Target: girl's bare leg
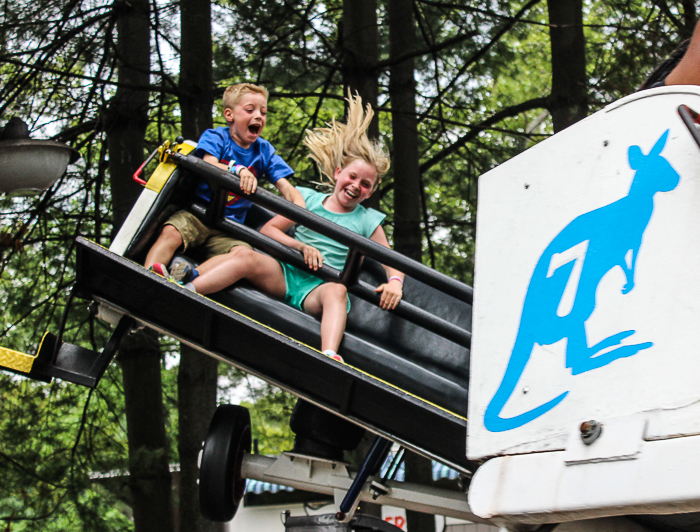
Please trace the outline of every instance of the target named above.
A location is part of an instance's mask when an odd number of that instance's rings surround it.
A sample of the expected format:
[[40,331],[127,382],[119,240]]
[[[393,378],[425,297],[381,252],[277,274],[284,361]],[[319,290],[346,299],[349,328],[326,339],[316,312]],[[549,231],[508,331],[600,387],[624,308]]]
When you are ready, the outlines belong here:
[[337,353],[345,329],[347,317],[347,290],[344,285],[337,283],[324,283],[309,293],[304,302],[304,309],[309,313],[315,316],[321,316],[321,337],[322,351],[330,349]]
[[282,299],[286,292],[286,285],[282,268],[275,259],[242,246],[237,252],[221,256],[228,260],[222,261],[198,276],[192,283],[198,293],[205,294],[216,292],[242,279],[247,279],[265,293],[275,298]]

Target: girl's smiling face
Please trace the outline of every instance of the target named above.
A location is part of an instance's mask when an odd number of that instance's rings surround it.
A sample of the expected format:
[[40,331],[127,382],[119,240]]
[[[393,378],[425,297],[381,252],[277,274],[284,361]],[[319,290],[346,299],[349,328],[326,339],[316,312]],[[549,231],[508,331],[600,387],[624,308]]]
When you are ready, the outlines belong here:
[[335,210],[332,207],[336,206],[342,212],[350,212],[354,210],[358,204],[371,196],[374,190],[377,179],[377,172],[375,167],[369,163],[361,159],[355,159],[343,168],[337,167],[334,174],[334,179],[336,182],[333,194],[328,199],[332,199],[331,203],[325,207]]

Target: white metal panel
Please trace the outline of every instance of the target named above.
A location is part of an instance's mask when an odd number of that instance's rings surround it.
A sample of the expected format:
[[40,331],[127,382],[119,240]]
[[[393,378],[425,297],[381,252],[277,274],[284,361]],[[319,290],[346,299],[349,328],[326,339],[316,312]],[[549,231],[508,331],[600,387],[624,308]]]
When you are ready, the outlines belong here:
[[159,194],[149,189],[144,188],[140,195],[120,229],[109,249],[116,254],[123,256],[127,249],[136,232],[139,228],[144,218],[148,213]]
[[564,461],[565,452],[552,452],[500,457],[489,460],[477,470],[469,490],[469,504],[473,512],[483,518],[499,518],[512,522],[536,524],[568,521],[613,515],[681,513],[700,510],[700,484],[697,479],[700,468],[700,436],[643,442],[641,451],[635,459],[567,465]]
[[[700,92],[697,87],[661,88],[630,96],[593,115],[487,173],[479,180],[474,311],[469,408],[468,457],[475,459],[496,455],[565,449],[572,425],[588,419],[605,419],[649,413],[651,438],[697,433],[698,429],[700,318],[700,151],[676,111],[683,103],[700,112]],[[601,349],[590,348],[601,342],[611,344]]]

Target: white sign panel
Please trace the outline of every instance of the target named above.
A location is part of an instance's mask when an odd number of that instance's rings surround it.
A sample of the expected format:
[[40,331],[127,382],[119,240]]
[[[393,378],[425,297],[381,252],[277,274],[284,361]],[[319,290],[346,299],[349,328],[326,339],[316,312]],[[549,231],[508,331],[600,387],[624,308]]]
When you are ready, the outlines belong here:
[[474,312],[467,450],[469,458],[563,449],[572,426],[587,419],[600,420],[649,413],[648,438],[700,433],[700,417],[694,405],[700,397],[700,150],[677,112],[682,103],[700,112],[700,91],[692,87],[654,89],[627,97],[538,145],[482,176],[479,183]]

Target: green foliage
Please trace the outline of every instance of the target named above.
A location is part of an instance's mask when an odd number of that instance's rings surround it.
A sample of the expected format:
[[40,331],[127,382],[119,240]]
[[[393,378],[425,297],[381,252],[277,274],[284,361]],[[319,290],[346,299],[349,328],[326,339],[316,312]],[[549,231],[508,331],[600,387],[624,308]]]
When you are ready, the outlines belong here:
[[[3,122],[15,114],[27,120],[35,137],[59,135],[81,151],[84,159],[47,192],[30,199],[0,198],[0,234],[24,246],[0,251],[0,297],[5,304],[0,330],[1,346],[33,353],[46,330],[58,330],[74,279],[74,238],[80,234],[108,246],[113,228],[104,115],[116,88],[114,5],[110,2],[6,0],[0,8],[0,113]],[[423,192],[424,263],[465,282],[472,283],[478,176],[551,134],[551,120],[540,104],[516,113],[513,107],[548,95],[551,87],[549,28],[545,2],[535,3],[521,13],[526,1],[416,0],[416,44],[415,71]],[[40,384],[6,374],[0,375],[0,474],[0,519],[15,530],[132,530],[124,477],[91,480],[91,475],[127,469],[127,447],[121,375],[113,364],[95,393],[62,383]],[[296,170],[296,185],[314,185],[320,179],[302,144],[304,131],[343,114],[343,50],[339,32],[343,2],[224,0],[214,5],[214,76],[219,96],[228,84],[249,81],[265,84],[271,93],[265,136]],[[680,0],[593,0],[583,3],[591,112],[635,90],[654,66],[690,34],[697,18]],[[155,2],[151,15],[154,31],[147,150],[179,134],[179,108],[177,102],[177,5]],[[251,383],[238,370],[223,367],[220,381],[222,398],[235,387],[244,387],[261,453],[276,454],[293,446],[287,420],[295,398],[267,384]],[[392,150],[388,28],[384,3],[378,2],[380,51],[378,111],[382,141]],[[111,331],[89,315],[83,300],[71,299],[64,339],[99,350]],[[177,345],[164,338],[163,390],[172,462],[177,460]],[[389,172],[379,191],[382,209],[388,213],[387,233],[392,237],[393,183],[400,177]],[[224,124],[217,110],[214,122]]]
[[57,382],[46,385],[7,375],[0,375],[0,393],[2,397],[0,429],[3,436],[0,442],[0,473],[4,481],[0,484],[0,517],[8,523],[8,530],[24,531],[41,530],[65,530],[77,527],[82,530],[127,530],[132,527],[113,493],[105,490],[90,478],[95,471],[125,470],[126,442],[122,410],[123,406],[118,386],[118,370],[112,366],[98,391],[89,391],[79,387]]

